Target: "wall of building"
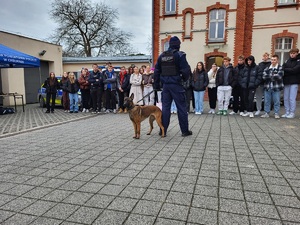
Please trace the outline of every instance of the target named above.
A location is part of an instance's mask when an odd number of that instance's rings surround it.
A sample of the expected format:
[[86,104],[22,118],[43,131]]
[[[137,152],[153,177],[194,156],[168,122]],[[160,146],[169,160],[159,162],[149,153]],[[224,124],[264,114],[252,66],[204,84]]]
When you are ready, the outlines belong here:
[[[32,82],[38,84],[35,86],[29,86],[28,88],[37,90],[40,85],[41,76],[43,77],[47,77],[50,71],[54,71],[57,74],[62,74],[63,69],[62,64],[62,46],[56,45],[46,42],[29,38],[15,34],[0,31],[0,43],[4,45],[27,54],[31,55],[40,59],[42,63],[46,62],[47,64],[48,71],[40,70],[38,69],[33,71],[35,73],[32,79],[37,79],[39,82]],[[25,84],[24,69],[1,69],[1,80],[2,90],[4,93],[8,93],[17,92],[25,96],[24,100],[26,104],[26,91]],[[3,105],[13,105],[13,98],[5,98],[3,101]],[[46,51],[44,55],[39,55],[39,53],[44,50]],[[41,71],[46,74],[40,74]],[[22,104],[19,101],[18,104]]]

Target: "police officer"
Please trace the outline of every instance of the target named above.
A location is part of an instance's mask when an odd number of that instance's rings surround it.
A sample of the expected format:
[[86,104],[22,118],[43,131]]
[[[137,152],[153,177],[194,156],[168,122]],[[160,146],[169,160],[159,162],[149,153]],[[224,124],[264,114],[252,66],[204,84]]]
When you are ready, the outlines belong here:
[[192,135],[192,131],[189,130],[188,119],[188,114],[186,110],[186,102],[185,91],[182,83],[187,80],[191,74],[191,69],[186,59],[186,55],[183,51],[179,51],[181,42],[177,36],[175,36],[170,39],[169,44],[169,49],[160,55],[155,66],[154,79],[154,88],[159,91],[162,87],[162,121],[166,134],[170,122],[171,110],[170,111],[172,100],[174,100],[177,107],[178,117],[180,127],[183,137],[187,136]]

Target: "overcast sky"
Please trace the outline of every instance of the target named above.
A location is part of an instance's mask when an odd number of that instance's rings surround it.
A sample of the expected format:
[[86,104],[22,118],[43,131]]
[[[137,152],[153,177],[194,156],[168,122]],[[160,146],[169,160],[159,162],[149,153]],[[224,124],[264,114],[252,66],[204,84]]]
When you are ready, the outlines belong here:
[[[49,13],[51,10],[51,0],[1,0],[0,13],[0,30],[25,36],[41,40],[46,40],[54,31],[57,25],[52,18],[51,20]],[[121,28],[122,30],[131,32],[133,36],[131,43],[134,49],[141,53],[150,54],[149,50],[147,48],[149,44],[152,32],[152,0],[92,0],[92,2],[104,2],[108,5],[118,10],[119,17],[117,27]]]

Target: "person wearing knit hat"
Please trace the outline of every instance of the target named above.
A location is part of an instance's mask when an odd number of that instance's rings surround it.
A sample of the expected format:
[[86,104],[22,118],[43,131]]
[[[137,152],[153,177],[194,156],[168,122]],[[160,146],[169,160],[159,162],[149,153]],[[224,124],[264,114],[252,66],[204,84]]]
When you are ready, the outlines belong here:
[[165,131],[165,135],[167,134],[167,130],[170,122],[171,112],[171,106],[173,99],[176,104],[180,129],[183,137],[187,136],[192,135],[192,131],[189,130],[188,117],[186,107],[185,90],[183,86],[183,82],[187,81],[191,74],[191,69],[186,59],[186,55],[183,51],[179,51],[181,42],[177,36],[175,36],[170,38],[169,43],[169,49],[161,54],[158,58],[157,62],[155,66],[154,77],[154,89],[159,90],[162,88],[162,121]]

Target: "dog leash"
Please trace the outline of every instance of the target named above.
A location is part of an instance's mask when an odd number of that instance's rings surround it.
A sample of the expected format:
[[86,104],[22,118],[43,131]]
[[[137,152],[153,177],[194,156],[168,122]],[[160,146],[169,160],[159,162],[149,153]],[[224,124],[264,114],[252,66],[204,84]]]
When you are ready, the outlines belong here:
[[154,91],[154,88],[153,90],[144,96],[142,97],[143,98],[136,102],[138,103],[144,99],[145,98],[151,95]]

